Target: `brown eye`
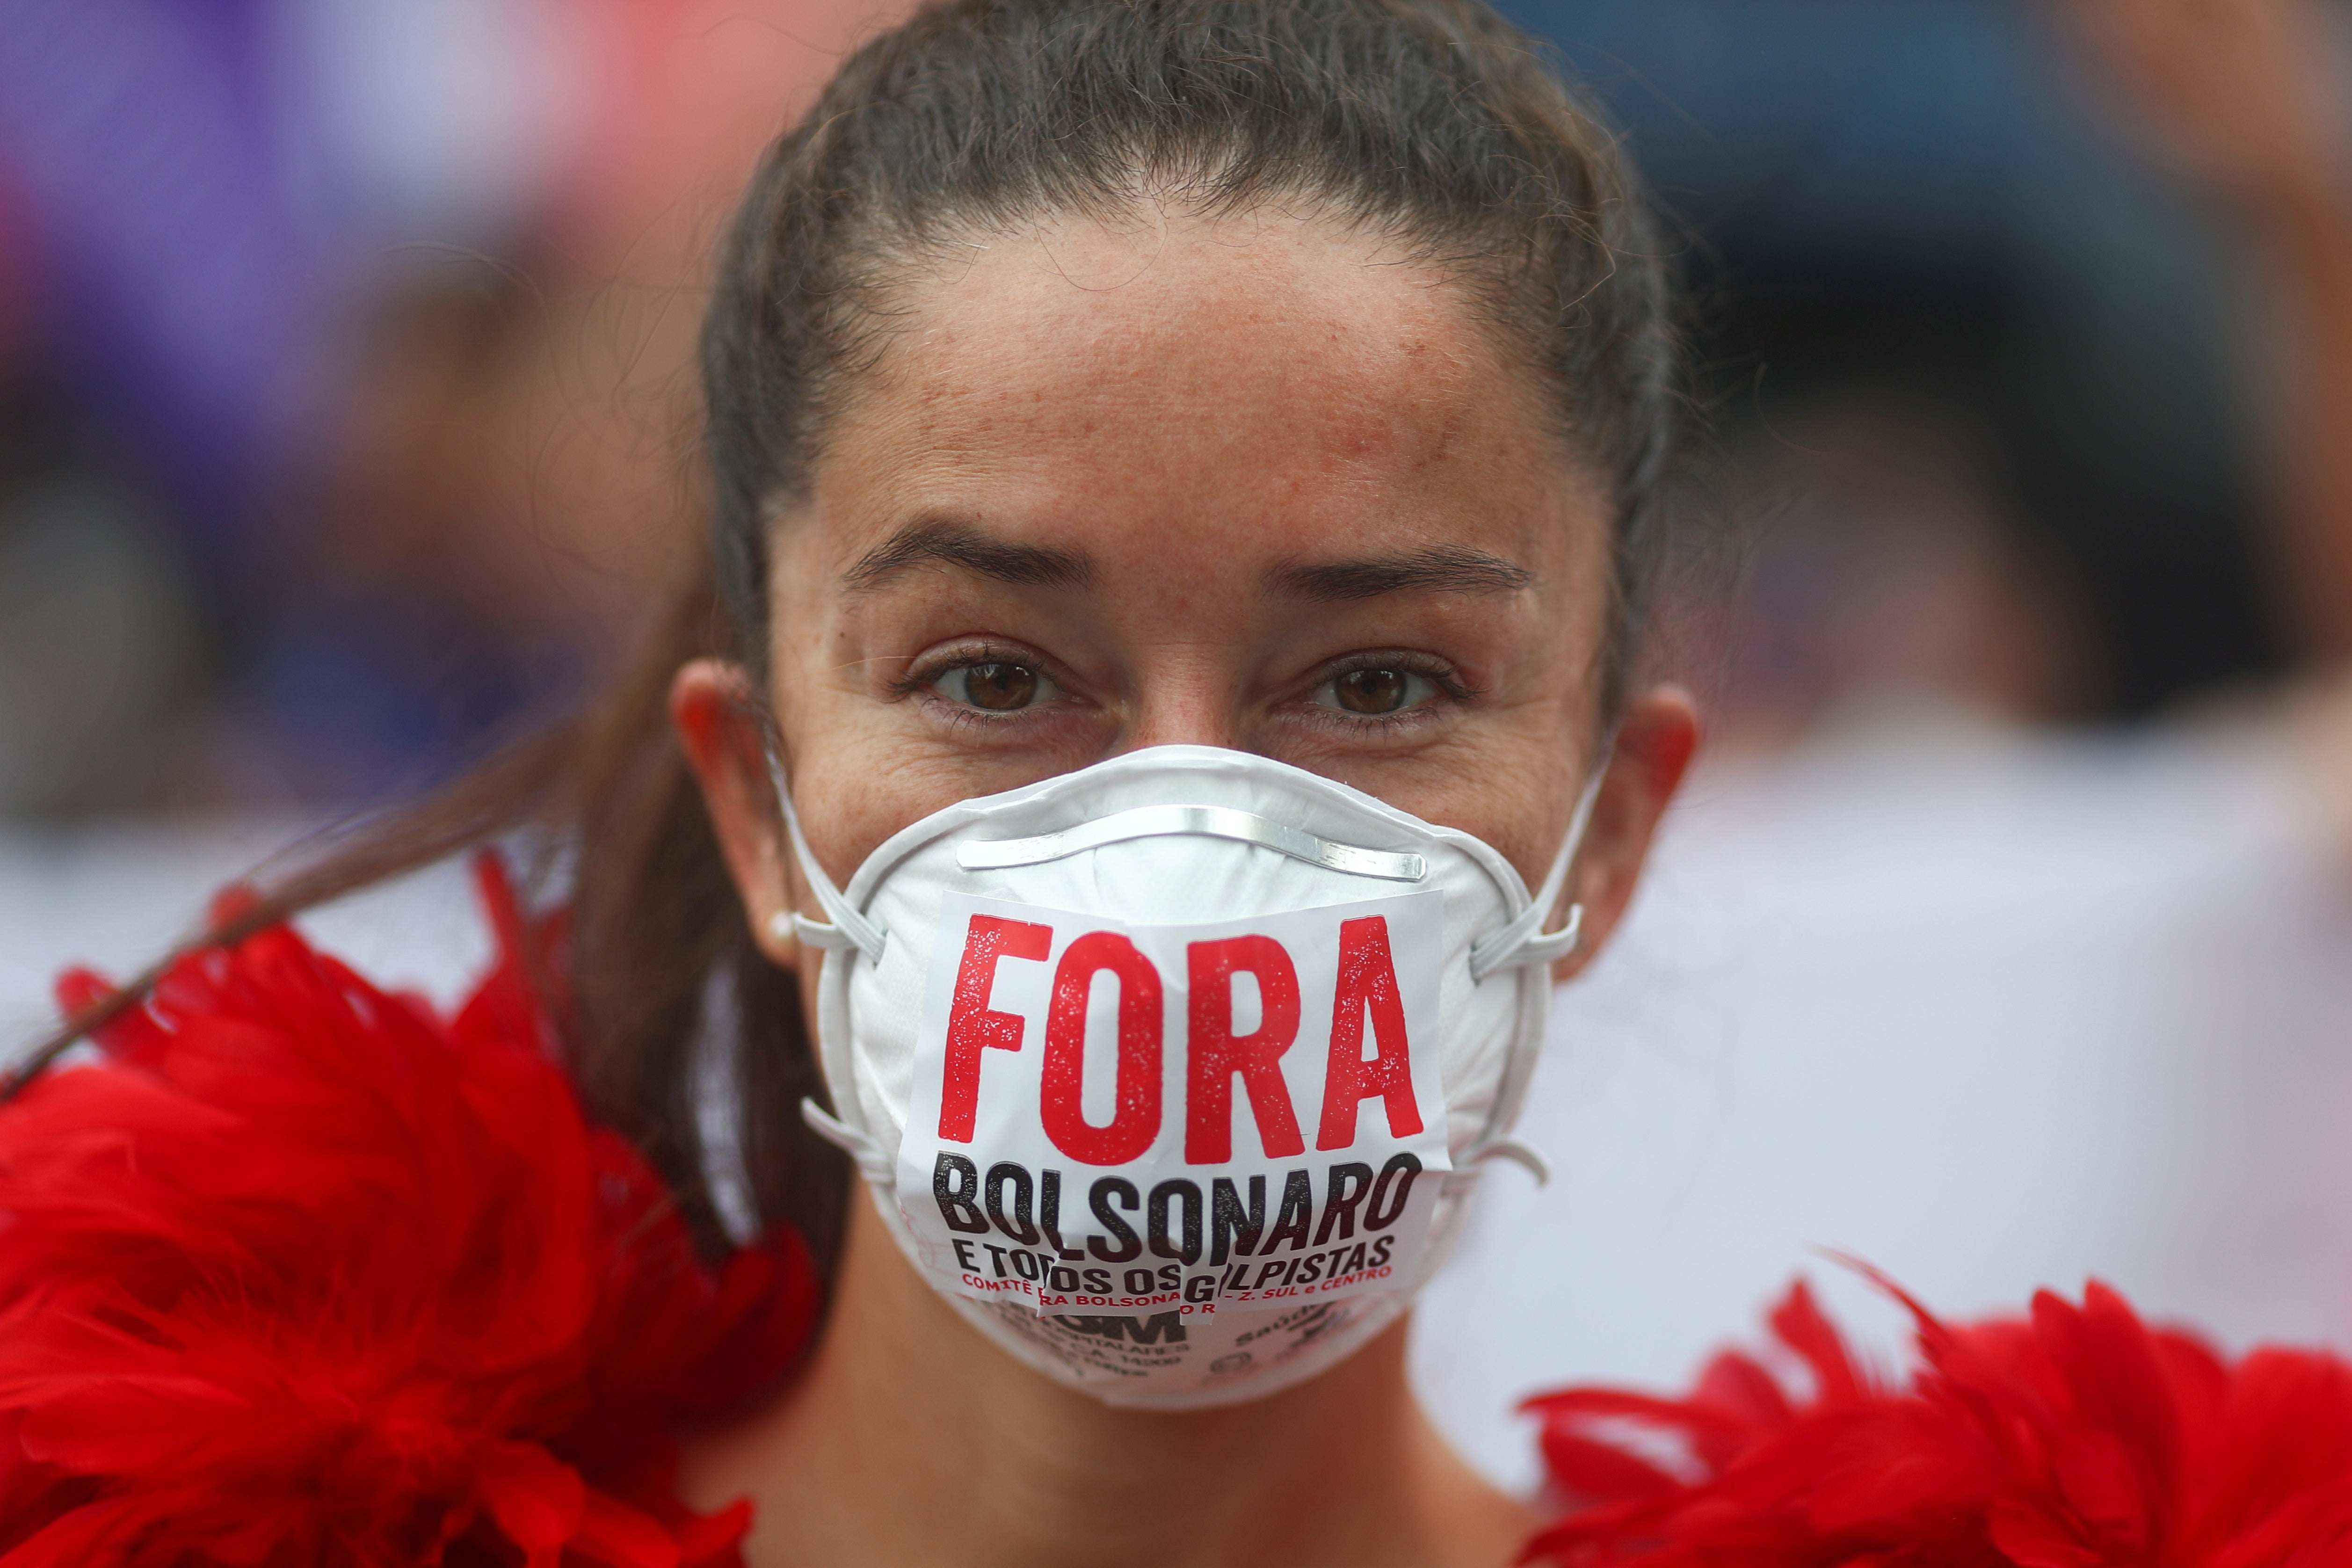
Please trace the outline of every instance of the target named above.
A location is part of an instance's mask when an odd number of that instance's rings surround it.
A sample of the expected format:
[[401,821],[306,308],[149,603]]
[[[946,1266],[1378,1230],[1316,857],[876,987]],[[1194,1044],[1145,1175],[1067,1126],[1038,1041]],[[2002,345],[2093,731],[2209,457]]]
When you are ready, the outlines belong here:
[[1008,661],[985,661],[954,668],[940,678],[936,686],[942,694],[967,706],[985,711],[1010,712],[1027,708],[1053,694],[1052,683],[1034,668]]
[[1411,678],[1403,671],[1374,668],[1353,671],[1334,679],[1334,692],[1338,706],[1350,711],[1367,714],[1387,714],[1406,705]]
[[1318,687],[1310,700],[1315,705],[1362,717],[1388,717],[1426,705],[1440,695],[1440,689],[1432,678],[1396,668],[1370,667],[1352,670],[1335,677]]

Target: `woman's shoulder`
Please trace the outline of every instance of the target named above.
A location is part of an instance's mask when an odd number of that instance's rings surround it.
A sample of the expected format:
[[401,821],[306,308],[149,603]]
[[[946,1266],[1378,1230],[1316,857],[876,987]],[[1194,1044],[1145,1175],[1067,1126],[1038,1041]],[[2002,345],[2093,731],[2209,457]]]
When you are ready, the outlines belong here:
[[2117,1292],[2094,1281],[2076,1302],[2042,1291],[2026,1313],[1949,1325],[1882,1279],[1914,1317],[1918,1361],[1905,1378],[1876,1375],[1855,1357],[1800,1283],[1770,1315],[1780,1376],[1760,1357],[1732,1351],[1716,1357],[1688,1395],[1674,1400],[1605,1386],[1570,1389],[1531,1399],[1553,1488],[1582,1506],[1535,1539],[1528,1557],[1565,1564],[1952,1563],[2078,1568],[2162,1563],[2212,1568],[2352,1563],[2352,1367],[2326,1352],[2262,1348],[2233,1361],[2189,1331],[2149,1326]]
[[[590,1124],[555,1061],[553,1023],[523,956],[541,934],[487,862],[481,879],[501,953],[458,1007],[382,989],[281,926],[180,959],[146,999],[100,1031],[99,1060],[38,1078],[0,1112],[0,1550],[39,1563],[339,1561],[344,1543],[414,1542],[416,1557],[551,1562],[566,1552],[622,1566],[730,1562],[744,1511],[698,1518],[676,1505],[668,1483],[670,1426],[723,1405],[790,1364],[815,1312],[814,1272],[789,1237],[706,1267],[656,1173],[621,1138]],[[69,1008],[100,999],[106,983],[79,973],[59,987]]]

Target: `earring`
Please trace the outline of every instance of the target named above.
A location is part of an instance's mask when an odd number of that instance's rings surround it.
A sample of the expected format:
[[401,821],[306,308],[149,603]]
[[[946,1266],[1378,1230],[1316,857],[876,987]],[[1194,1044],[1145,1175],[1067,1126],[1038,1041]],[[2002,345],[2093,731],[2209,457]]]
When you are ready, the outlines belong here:
[[767,921],[767,930],[772,941],[780,945],[797,945],[797,935],[793,911],[787,909],[772,913]]

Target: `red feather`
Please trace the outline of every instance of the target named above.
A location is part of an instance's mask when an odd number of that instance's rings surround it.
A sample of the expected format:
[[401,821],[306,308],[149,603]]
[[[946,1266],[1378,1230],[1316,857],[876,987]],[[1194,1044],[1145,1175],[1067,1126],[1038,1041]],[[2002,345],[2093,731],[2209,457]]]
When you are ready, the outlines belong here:
[[[1738,1353],[1719,1357],[1689,1399],[1668,1402],[1602,1390],[1567,1390],[1527,1402],[1541,1418],[1556,1489],[1584,1507],[1538,1535],[1522,1559],[1579,1568],[2352,1568],[2352,1368],[2326,1353],[2261,1349],[2232,1365],[2189,1334],[2148,1328],[2116,1291],[2093,1282],[2079,1307],[2045,1291],[2025,1317],[1948,1326],[1880,1279],[1914,1313],[1922,1361],[1908,1388],[1882,1387],[1861,1369],[1800,1282],[1771,1315],[1776,1336],[1809,1365],[1814,1388],[1800,1398]],[[1593,1450],[1612,1448],[1635,1465],[1663,1438],[1694,1458],[1694,1469],[1661,1488],[1636,1469],[1606,1464]]]
[[[552,1056],[557,1025],[532,988],[525,952],[552,935],[526,919],[491,862],[481,878],[503,955],[464,1007],[446,1019],[418,997],[383,992],[281,927],[181,960],[147,1002],[102,1032],[100,1063],[53,1072],[0,1111],[0,1568],[499,1564],[709,1568],[735,1563],[748,1508],[698,1518],[673,1499],[669,1427],[775,1381],[797,1355],[817,1308],[814,1272],[789,1232],[706,1268],[657,1176],[622,1139],[588,1124]],[[96,978],[76,973],[59,984],[69,1007],[105,993]]]

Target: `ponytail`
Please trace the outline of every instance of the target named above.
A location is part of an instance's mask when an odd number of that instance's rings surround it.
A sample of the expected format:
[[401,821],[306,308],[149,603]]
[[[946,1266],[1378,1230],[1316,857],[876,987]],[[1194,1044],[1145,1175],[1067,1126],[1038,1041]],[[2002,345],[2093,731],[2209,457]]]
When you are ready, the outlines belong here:
[[722,1138],[738,1148],[757,1225],[792,1224],[828,1273],[839,1239],[850,1169],[845,1157],[807,1131],[796,1110],[803,1097],[824,1098],[793,977],[759,952],[667,709],[671,678],[691,659],[740,656],[701,550],[689,549],[665,613],[603,699],[582,715],[517,742],[442,793],[348,833],[135,980],[70,1020],[20,1064],[0,1096],[11,1096],[76,1041],[143,999],[168,964],[194,948],[228,944],[340,897],[483,845],[523,846],[517,877],[528,892],[569,908],[568,934],[536,979],[557,1023],[566,1066],[592,1117],[630,1139],[664,1175],[697,1239],[714,1255],[728,1242],[706,1173],[706,1110],[698,1096],[739,1119]]

